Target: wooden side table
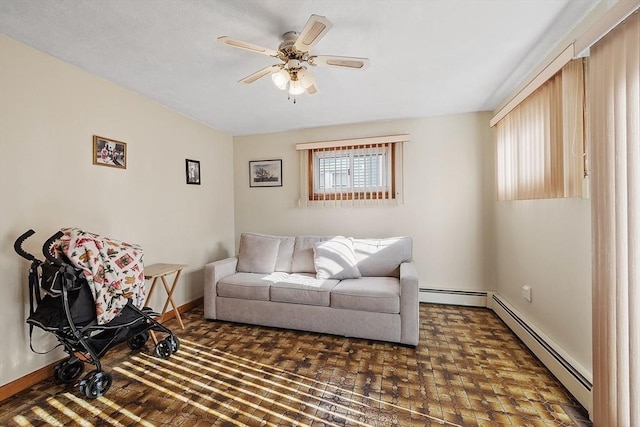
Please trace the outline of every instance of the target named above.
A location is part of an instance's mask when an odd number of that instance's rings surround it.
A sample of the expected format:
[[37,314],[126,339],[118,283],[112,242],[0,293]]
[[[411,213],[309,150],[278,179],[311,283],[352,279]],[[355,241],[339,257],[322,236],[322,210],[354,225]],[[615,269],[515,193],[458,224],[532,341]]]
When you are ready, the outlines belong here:
[[[173,308],[173,312],[183,330],[184,329],[184,325],[177,307],[173,298],[173,293],[178,282],[182,271],[188,265],[159,263],[144,267],[145,279],[153,279],[149,292],[147,296],[147,301],[149,301],[154,291],[157,282],[160,278],[167,294],[167,298],[164,304],[161,314],[163,319],[170,303]],[[169,275],[176,273],[171,285],[169,285],[166,279]]]

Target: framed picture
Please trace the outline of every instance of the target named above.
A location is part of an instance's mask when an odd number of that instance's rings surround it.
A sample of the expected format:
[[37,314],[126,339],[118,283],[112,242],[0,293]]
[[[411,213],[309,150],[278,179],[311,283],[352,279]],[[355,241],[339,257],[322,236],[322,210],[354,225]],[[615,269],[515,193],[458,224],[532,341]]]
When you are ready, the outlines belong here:
[[93,164],[96,165],[113,167],[117,168],[126,169],[127,157],[127,144],[123,142],[95,135],[93,137]]
[[249,161],[250,187],[275,187],[282,186],[282,159],[276,160],[269,160]]
[[200,185],[201,181],[200,168],[200,161],[188,159],[185,160],[186,168],[186,183],[191,184]]

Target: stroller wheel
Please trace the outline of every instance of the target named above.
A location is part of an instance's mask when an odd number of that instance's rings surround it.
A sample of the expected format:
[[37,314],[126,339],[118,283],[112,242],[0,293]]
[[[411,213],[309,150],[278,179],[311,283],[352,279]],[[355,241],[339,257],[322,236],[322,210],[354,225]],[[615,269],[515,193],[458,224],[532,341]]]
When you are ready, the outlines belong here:
[[54,378],[62,383],[67,384],[73,383],[81,376],[84,369],[84,363],[77,359],[71,363],[70,358],[58,364],[54,368]]
[[156,355],[161,358],[164,359],[168,358],[171,354],[172,353],[171,348],[171,344],[165,340],[162,340],[158,342],[158,343],[155,350]]
[[80,390],[87,398],[94,399],[100,397],[106,393],[112,384],[112,375],[106,372],[94,370],[88,373],[80,383]]
[[172,354],[177,352],[178,351],[180,347],[180,343],[177,337],[173,335],[170,335],[165,339],[170,346]]
[[149,333],[146,331],[134,336],[127,341],[127,343],[130,349],[135,350],[139,349],[145,346],[146,342],[147,342],[149,337]]

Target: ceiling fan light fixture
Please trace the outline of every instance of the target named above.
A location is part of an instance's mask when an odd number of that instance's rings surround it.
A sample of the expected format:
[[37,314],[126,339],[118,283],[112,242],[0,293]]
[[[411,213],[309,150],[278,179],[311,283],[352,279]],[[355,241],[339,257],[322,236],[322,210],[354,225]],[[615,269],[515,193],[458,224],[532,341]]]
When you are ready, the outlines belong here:
[[297,73],[297,75],[298,79],[304,88],[306,89],[315,84],[315,77],[312,72],[304,68],[301,68]]
[[289,94],[294,95],[299,95],[305,92],[305,88],[299,80],[291,80],[289,84]]
[[274,84],[281,90],[285,90],[287,87],[287,83],[290,81],[291,77],[289,73],[286,69],[284,69],[284,68],[279,71],[270,75]]

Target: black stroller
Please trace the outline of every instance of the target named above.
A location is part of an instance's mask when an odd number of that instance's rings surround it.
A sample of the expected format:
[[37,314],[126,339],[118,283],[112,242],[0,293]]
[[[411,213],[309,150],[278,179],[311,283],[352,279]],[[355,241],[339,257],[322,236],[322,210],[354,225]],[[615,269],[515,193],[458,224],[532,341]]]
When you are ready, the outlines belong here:
[[[22,248],[23,242],[36,232],[29,230],[15,240],[14,249],[19,255],[31,262],[29,273],[30,314],[27,320],[31,335],[34,326],[54,334],[69,357],[57,364],[54,369],[54,378],[62,383],[71,384],[80,378],[84,370],[84,362],[96,366],[78,384],[81,391],[87,398],[97,398],[105,394],[112,384],[112,375],[102,370],[100,358],[116,345],[125,341],[132,350],[140,349],[146,345],[151,330],[167,334],[165,338],[156,342],[155,353],[159,358],[166,358],[179,349],[179,340],[170,330],[155,320],[159,314],[146,307],[139,309],[129,300],[116,317],[107,324],[99,324],[96,318],[96,308],[91,290],[81,270],[77,268],[64,256],[55,256],[52,250],[54,243],[64,235],[61,231],[47,239],[42,250],[47,261],[40,261]],[[41,288],[46,294],[41,296]]]

